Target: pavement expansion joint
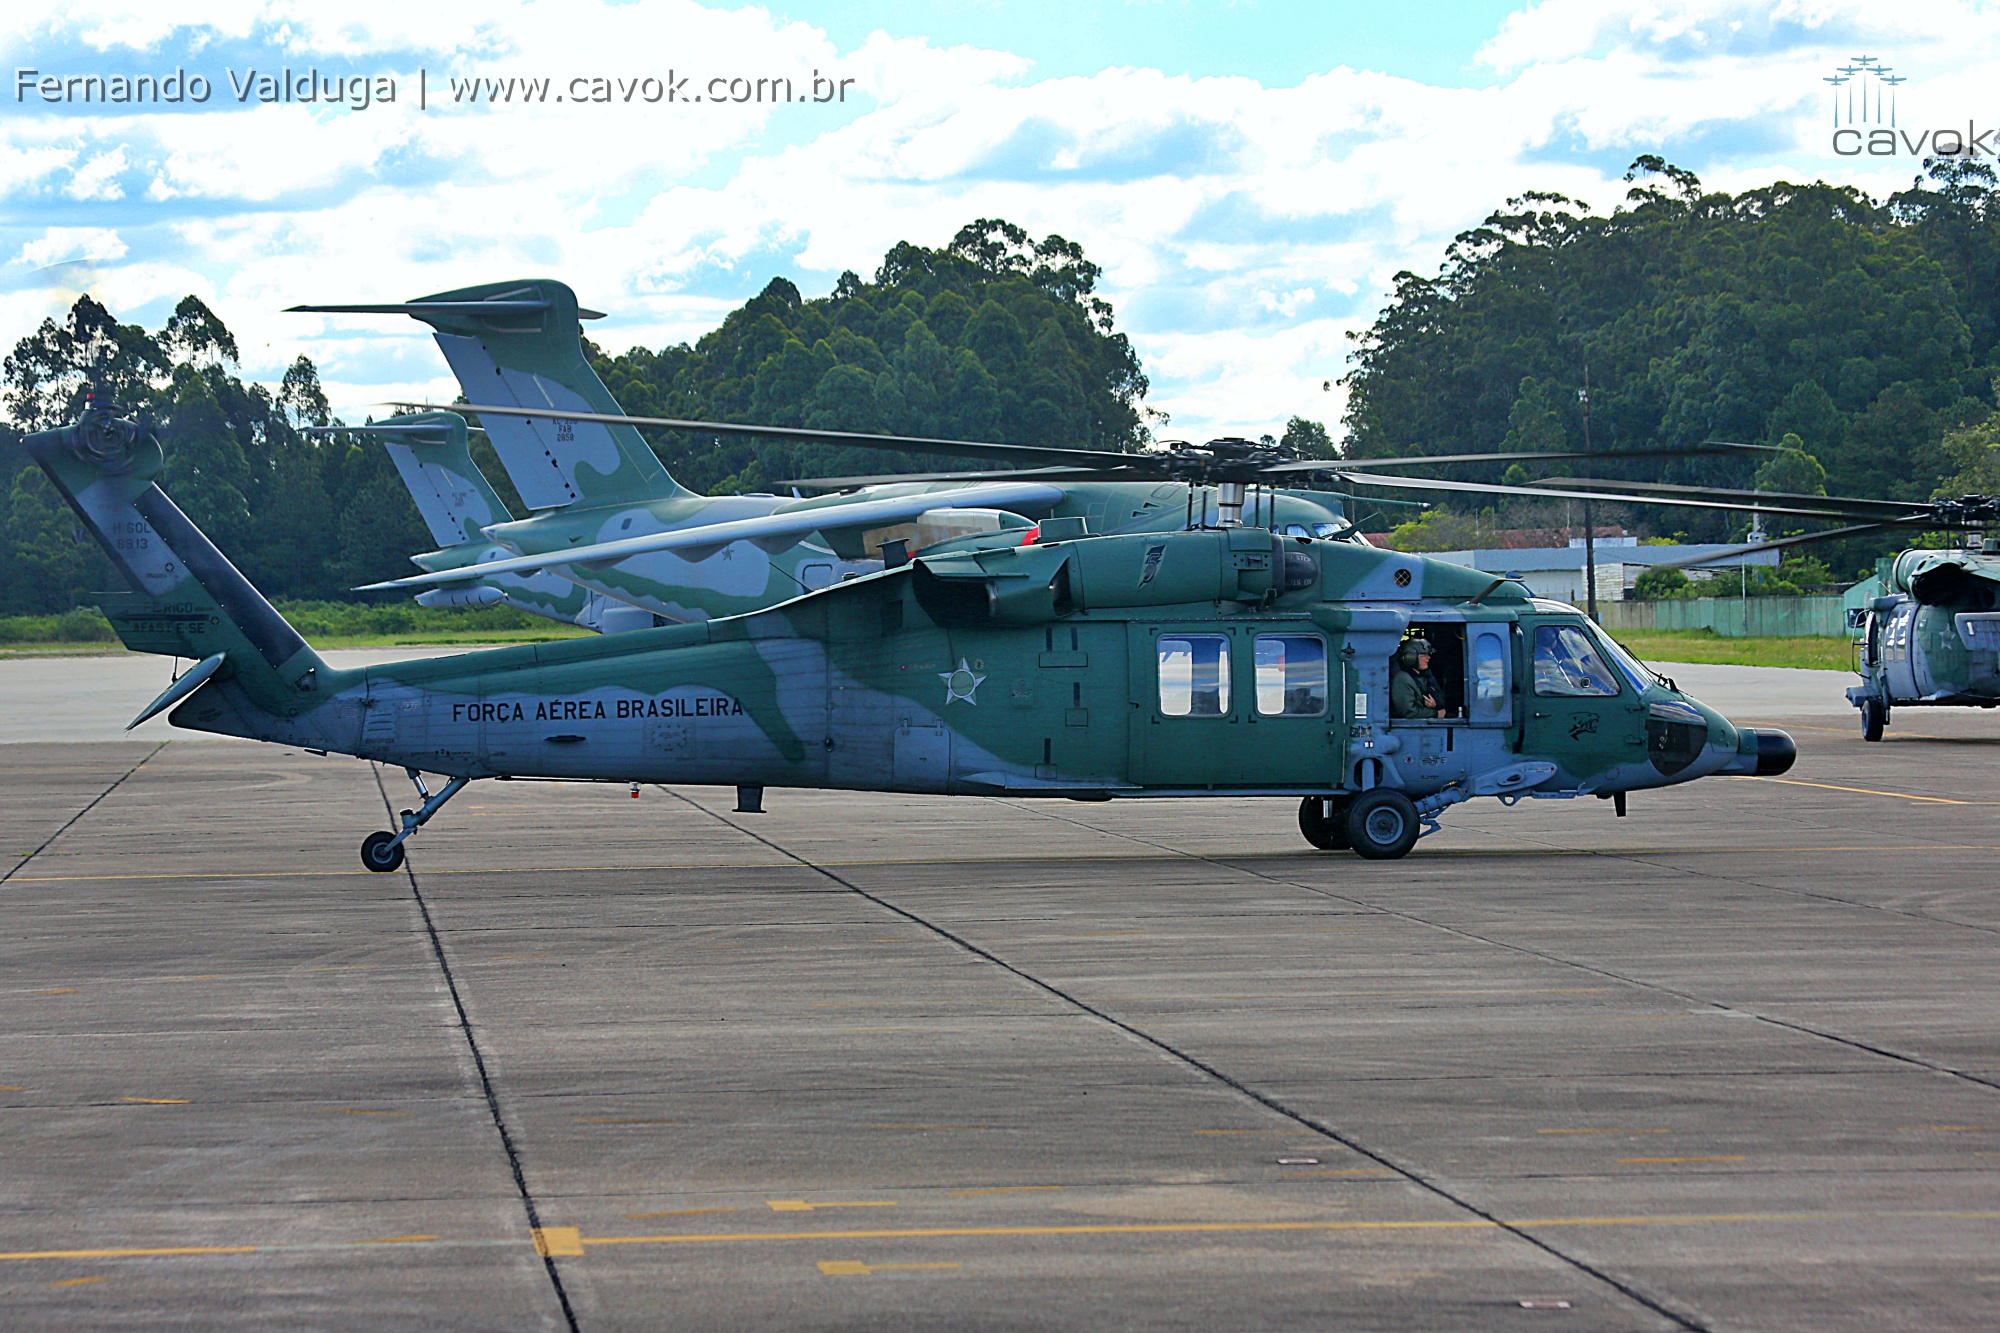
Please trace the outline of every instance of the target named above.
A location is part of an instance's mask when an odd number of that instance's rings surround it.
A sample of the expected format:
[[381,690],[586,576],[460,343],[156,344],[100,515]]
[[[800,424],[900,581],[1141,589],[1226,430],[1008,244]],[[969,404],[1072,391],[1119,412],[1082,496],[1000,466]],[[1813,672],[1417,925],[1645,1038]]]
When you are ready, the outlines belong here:
[[[485,1056],[481,1049],[442,938],[419,883],[414,859],[406,859],[402,868],[427,939],[455,1013],[456,1022],[472,1060],[491,1120],[520,1198],[530,1232],[536,1235],[548,1281],[570,1333],[578,1333],[579,1326],[574,1306],[552,1252],[540,1247],[540,1212],[529,1185],[517,1143],[507,1123]],[[384,784],[380,765],[370,765],[386,813],[393,822],[396,810]]]
[[[1708,1324],[1673,1303],[1570,1252],[1526,1226],[1508,1223],[1429,1176],[1288,1105],[1275,1096],[1236,1079],[1219,1068],[1037,976],[943,926],[866,889],[677,791],[661,788],[680,801],[913,924],[919,925],[1030,985],[1153,1048],[1188,1069],[1231,1090],[1389,1170],[1429,1194],[1478,1220],[1464,1224],[1500,1229],[1641,1306],[1687,1330],[1707,1330]],[[1078,821],[1036,810],[1041,816],[1090,828]],[[1162,847],[1189,860],[1211,861],[1206,857]],[[1380,910],[1356,901],[1363,910]]]
[[170,743],[163,741],[158,743],[129,768],[73,814],[37,846],[19,858],[16,864],[0,876],[0,884],[10,881],[26,866],[45,851],[164,749]]

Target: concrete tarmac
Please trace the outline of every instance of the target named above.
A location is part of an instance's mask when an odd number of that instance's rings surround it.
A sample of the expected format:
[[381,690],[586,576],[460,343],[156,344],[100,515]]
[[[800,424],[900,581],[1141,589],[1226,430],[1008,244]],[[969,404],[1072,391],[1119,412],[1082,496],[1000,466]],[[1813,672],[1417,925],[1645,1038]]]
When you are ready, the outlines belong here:
[[1863,745],[1848,717],[1792,717],[1801,762],[1784,780],[1714,779],[1634,799],[1623,821],[1602,801],[1472,802],[1401,863],[1310,851],[1286,801],[1038,802],[769,792],[767,815],[734,815],[725,792],[528,783],[475,785],[415,839],[407,874],[363,873],[357,844],[408,799],[398,772],[268,747],[195,741],[1,745],[0,1301],[6,1328],[458,1329],[1969,1329],[2000,1317],[2000,901],[1995,892],[2000,732],[1986,714],[1902,711],[1884,744]]

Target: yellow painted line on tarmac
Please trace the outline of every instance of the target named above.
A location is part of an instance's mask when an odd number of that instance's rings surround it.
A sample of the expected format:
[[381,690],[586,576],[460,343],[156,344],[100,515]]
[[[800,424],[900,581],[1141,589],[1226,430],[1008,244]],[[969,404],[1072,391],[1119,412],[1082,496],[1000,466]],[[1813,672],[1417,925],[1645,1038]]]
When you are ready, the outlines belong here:
[[824,1208],[873,1208],[898,1206],[897,1201],[855,1201],[811,1202],[800,1200],[768,1200],[767,1205],[771,1210],[781,1212],[795,1212],[812,1211]]
[[630,1220],[642,1220],[659,1217],[684,1216],[739,1211],[734,1206],[713,1206],[705,1207],[623,1215]]
[[223,979],[219,974],[197,976],[161,978],[165,983],[180,983]]
[[183,1105],[190,1104],[189,1099],[173,1099],[128,1096],[117,1099],[123,1103],[158,1105]]
[[50,1284],[59,1287],[71,1287],[92,1284],[108,1280],[107,1274],[57,1280]]
[[79,988],[57,988],[31,992],[31,994],[48,996],[73,993]]
[[537,1252],[544,1257],[581,1257],[585,1253],[579,1228],[569,1227],[539,1227],[533,1229],[533,1240]]
[[136,1257],[163,1257],[255,1253],[258,1246],[205,1247],[180,1247],[55,1250],[0,1253],[0,1261],[22,1261],[48,1259],[121,1258]]
[[[1575,1216],[1511,1219],[1503,1222],[1478,1218],[1423,1220],[1119,1223],[926,1228],[833,1229],[780,1232],[697,1233],[586,1237],[578,1227],[540,1227],[531,1233],[536,1252],[549,1257],[583,1257],[588,1246],[648,1244],[672,1245],[854,1240],[1256,1233],[1427,1232],[1586,1227],[1628,1227],[1731,1224],[1808,1224],[1862,1221],[1959,1221],[2000,1222],[2000,1210],[1885,1210],[1881,1211]],[[302,1249],[334,1250],[391,1243],[438,1243],[435,1237],[407,1236],[309,1246],[189,1246],[74,1249],[0,1252],[0,1263],[46,1260],[201,1257]],[[444,1244],[505,1245],[507,1240],[486,1240]]]
[[1201,1222],[801,1231],[795,1232],[680,1233],[640,1236],[585,1237],[575,1228],[542,1228],[540,1234],[561,1233],[547,1243],[574,1247],[544,1251],[559,1254],[582,1254],[587,1246],[639,1244],[702,1244],[820,1240],[847,1240],[1303,1232],[1489,1231],[1502,1229],[1765,1223],[1810,1223],[1865,1220],[1953,1220],[2000,1221],[2000,1211],[1927,1210],[1898,1212],[1682,1214],[1647,1216],[1578,1216],[1516,1219],[1500,1222],[1478,1219],[1361,1221]]
[[1616,1159],[1621,1164],[1659,1164],[1721,1162],[1739,1162],[1747,1160],[1745,1156],[1737,1155],[1691,1155],[1685,1156],[1623,1157]]
[[1546,1128],[1538,1130],[1537,1134],[1548,1135],[1593,1135],[1608,1134],[1617,1135],[1640,1134],[1665,1134],[1671,1132],[1664,1128],[1647,1128],[1579,1127],[1577,1128]]
[[1935,803],[1959,806],[2000,806],[2000,802],[1980,801],[1970,801],[1890,791],[1778,778],[1739,777],[1735,780],[1766,782],[1858,794],[1866,794],[1896,798],[1928,803]]
[[25,1087],[17,1085],[0,1085],[0,1091],[25,1091]]
[[861,1261],[843,1260],[820,1261],[817,1266],[822,1275],[835,1276],[864,1276],[879,1272],[901,1270],[957,1270],[961,1265],[955,1262],[902,1263],[870,1265]]

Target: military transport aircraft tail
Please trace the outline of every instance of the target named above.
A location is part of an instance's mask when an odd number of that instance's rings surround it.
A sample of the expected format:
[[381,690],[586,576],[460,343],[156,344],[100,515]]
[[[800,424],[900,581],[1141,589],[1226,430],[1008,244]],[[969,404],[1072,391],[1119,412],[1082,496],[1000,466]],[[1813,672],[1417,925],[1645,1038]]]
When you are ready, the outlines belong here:
[[470,456],[466,420],[455,412],[435,411],[394,416],[365,426],[309,428],[309,433],[370,435],[379,439],[406,485],[434,539],[441,547],[483,541],[485,528],[515,517]]
[[[582,352],[580,319],[601,317],[597,312],[579,310],[573,290],[555,280],[537,279],[486,284],[427,296],[409,302],[295,306],[292,311],[332,313],[402,313],[429,324],[469,402],[616,415],[621,410]],[[689,494],[672,479],[635,428],[625,424],[490,415],[482,422],[525,505],[536,511],[570,505],[620,504]]]
[[[411,557],[425,571],[465,568],[517,553],[485,536],[485,528],[513,520],[512,512],[471,457],[465,419],[452,411],[400,415],[363,426],[310,428],[308,433],[372,435],[380,439],[440,549]],[[474,583],[420,592],[415,599],[426,607],[506,605],[555,621],[606,632],[654,626],[653,614],[588,590],[552,572],[497,574]]]
[[194,729],[269,739],[289,739],[286,721],[314,706],[333,673],[297,632],[154,482],[164,458],[152,433],[104,408],[93,408],[75,425],[29,435],[23,443],[104,550],[130,590],[101,595],[99,604],[124,644],[133,651],[192,659],[196,663],[135,719],[131,726],[188,699],[212,679],[217,687],[203,691],[198,712],[174,722]]

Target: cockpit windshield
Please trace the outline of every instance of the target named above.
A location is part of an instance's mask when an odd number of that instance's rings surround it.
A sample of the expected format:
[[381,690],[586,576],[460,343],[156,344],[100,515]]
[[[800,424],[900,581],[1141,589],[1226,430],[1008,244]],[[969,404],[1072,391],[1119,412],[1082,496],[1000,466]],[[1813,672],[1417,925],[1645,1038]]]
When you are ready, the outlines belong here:
[[1617,641],[1600,629],[1593,627],[1593,634],[1606,654],[1637,691],[1642,693],[1651,684],[1658,682],[1658,675],[1647,668],[1622,647]]

